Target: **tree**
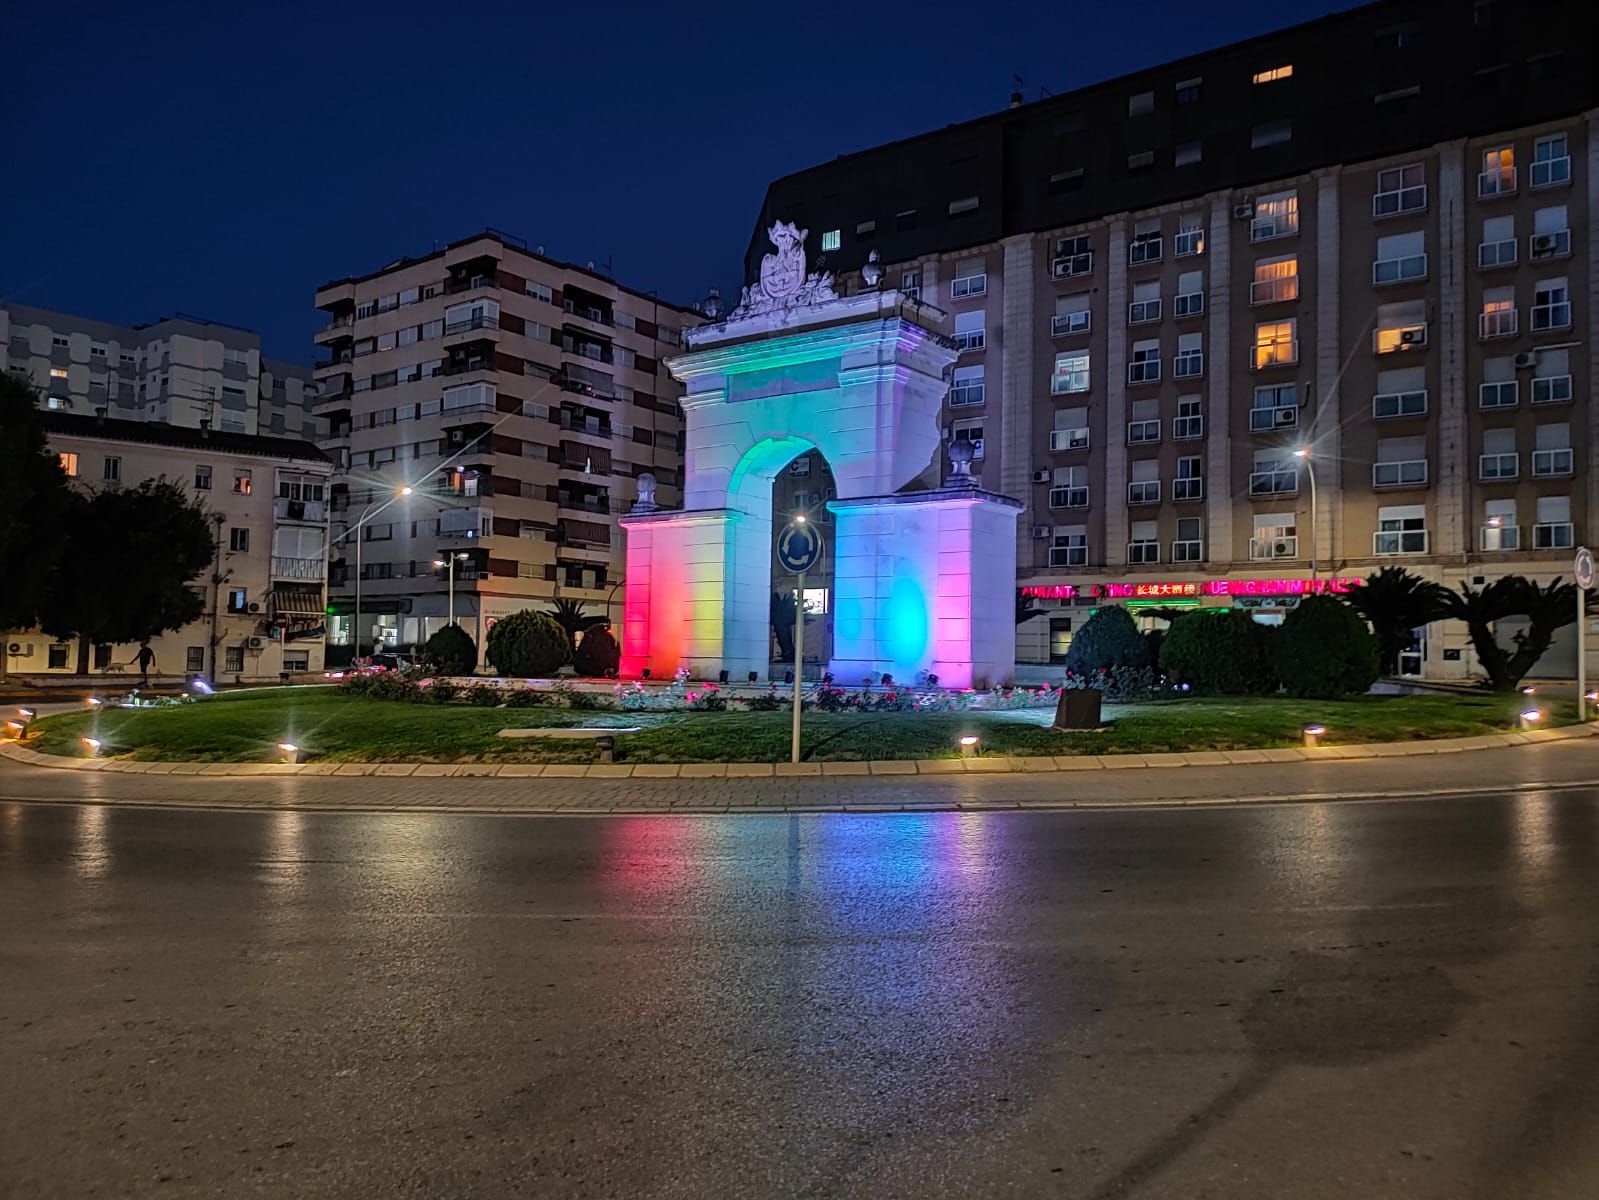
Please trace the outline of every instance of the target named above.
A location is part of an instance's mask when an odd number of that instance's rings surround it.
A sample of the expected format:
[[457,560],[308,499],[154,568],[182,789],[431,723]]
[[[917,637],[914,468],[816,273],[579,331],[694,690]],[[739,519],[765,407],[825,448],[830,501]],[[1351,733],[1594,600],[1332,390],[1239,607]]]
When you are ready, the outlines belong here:
[[[1479,662],[1493,691],[1513,692],[1546,651],[1558,629],[1577,620],[1575,586],[1555,580],[1543,588],[1521,576],[1505,576],[1479,589],[1462,582],[1458,592],[1445,592],[1447,615],[1465,623]],[[1518,615],[1528,618],[1528,627],[1513,636],[1514,650],[1508,650],[1496,639],[1495,623]]]
[[565,631],[549,613],[530,610],[522,610],[496,622],[490,630],[486,642],[486,657],[495,670],[502,675],[525,677],[549,677],[568,659],[569,644]]
[[1252,619],[1247,612],[1239,610],[1204,609],[1185,612],[1170,626],[1160,647],[1159,665],[1198,692],[1228,695],[1274,692],[1278,685],[1272,654],[1272,629]]
[[1065,669],[1068,674],[1093,675],[1102,670],[1125,667],[1140,668],[1149,666],[1149,652],[1147,644],[1128,612],[1120,606],[1108,605],[1096,610],[1073,638],[1067,654]]
[[773,592],[769,608],[769,618],[778,646],[778,661],[791,662],[794,656],[795,600],[791,593]]
[[140,642],[195,621],[206,609],[207,595],[193,583],[212,563],[215,547],[211,524],[199,503],[166,479],[150,479],[130,488],[74,496],[65,517],[66,540],[69,550],[52,578],[41,628],[53,637],[78,640],[78,674],[88,674],[90,646]]
[[465,675],[475,672],[478,657],[475,642],[458,624],[448,624],[429,637],[423,649],[423,660],[441,674],[454,675]]
[[1378,643],[1380,668],[1385,674],[1397,673],[1399,655],[1411,645],[1414,630],[1447,616],[1449,592],[1440,585],[1420,578],[1397,566],[1390,566],[1368,576],[1364,584],[1339,597],[1369,622]]
[[1034,599],[1019,590],[1016,592],[1015,625],[1019,626],[1037,617],[1045,615],[1048,610],[1034,606]]
[[68,513],[76,497],[56,455],[49,450],[36,390],[17,375],[0,370],[0,580],[0,630],[36,628],[47,608],[51,578],[65,552]]
[[1275,638],[1276,669],[1285,689],[1294,696],[1328,699],[1367,691],[1379,676],[1377,640],[1360,617],[1350,606],[1325,595],[1306,596],[1286,617]]
[[574,653],[573,663],[576,674],[586,677],[612,677],[618,673],[620,661],[620,648],[609,626],[603,625],[591,628],[583,636]]
[[569,654],[576,647],[578,635],[591,628],[608,623],[608,617],[585,614],[585,601],[566,598],[557,598],[547,613],[566,633]]

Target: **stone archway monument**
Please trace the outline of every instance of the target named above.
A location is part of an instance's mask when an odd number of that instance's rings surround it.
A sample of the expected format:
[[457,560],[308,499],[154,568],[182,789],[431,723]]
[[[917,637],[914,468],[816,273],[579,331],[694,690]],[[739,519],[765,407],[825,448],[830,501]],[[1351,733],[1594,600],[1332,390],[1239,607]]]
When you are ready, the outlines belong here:
[[[641,476],[638,502],[622,522],[627,538],[622,674],[666,679],[681,666],[702,679],[726,669],[734,681],[769,671],[773,479],[796,455],[815,448],[829,461],[837,488],[832,536],[834,655],[829,667],[845,687],[886,672],[908,682],[925,669],[947,686],[989,686],[1009,681],[1014,668],[1016,520],[1021,502],[982,491],[969,474],[970,444],[950,442],[955,460],[937,488],[916,482],[945,457],[940,416],[955,345],[939,331],[946,314],[894,291],[871,288],[848,298],[836,295],[830,275],[807,274],[802,231],[779,221],[768,234],[775,249],[728,319],[687,332],[686,351],[666,364],[686,387],[684,509],[656,510],[653,480]],[[872,286],[882,277],[874,262],[865,273]]]

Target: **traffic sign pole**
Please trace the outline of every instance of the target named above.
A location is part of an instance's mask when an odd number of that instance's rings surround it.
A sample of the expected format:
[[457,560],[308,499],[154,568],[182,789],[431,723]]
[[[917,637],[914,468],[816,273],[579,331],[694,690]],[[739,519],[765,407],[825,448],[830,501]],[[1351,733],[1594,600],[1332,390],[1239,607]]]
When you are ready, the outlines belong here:
[[821,534],[807,522],[804,514],[797,514],[778,539],[777,554],[779,565],[796,575],[793,689],[793,702],[791,748],[791,763],[800,762],[800,738],[802,703],[804,605],[805,575],[819,560],[822,549]]
[[1587,615],[1586,608],[1586,597],[1588,589],[1593,585],[1595,568],[1593,556],[1588,547],[1579,547],[1575,555],[1573,564],[1576,587],[1577,621],[1577,707],[1579,722],[1587,721],[1586,656]]
[[802,570],[798,575],[795,604],[796,611],[794,641],[794,674],[791,743],[791,763],[798,763],[800,759],[800,744],[802,699],[804,608],[805,575]]

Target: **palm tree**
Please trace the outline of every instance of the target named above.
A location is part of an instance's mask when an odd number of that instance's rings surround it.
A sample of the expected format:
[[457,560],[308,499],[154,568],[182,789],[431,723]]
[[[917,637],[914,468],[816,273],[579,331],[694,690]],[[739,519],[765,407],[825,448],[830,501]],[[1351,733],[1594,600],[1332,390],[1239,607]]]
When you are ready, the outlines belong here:
[[606,617],[585,614],[585,601],[566,598],[558,598],[547,612],[565,631],[568,639],[569,653],[575,649],[579,634],[595,626],[610,624]]
[[[1576,621],[1574,585],[1555,580],[1543,588],[1520,576],[1505,576],[1478,590],[1461,583],[1458,593],[1446,592],[1448,615],[1466,623],[1478,660],[1487,674],[1490,688],[1503,692],[1513,691],[1547,650],[1557,629]],[[1498,620],[1525,615],[1530,620],[1527,628],[1514,634],[1515,651],[1509,652],[1497,641],[1493,626]]]
[[1018,590],[1015,596],[1015,622],[1017,626],[1044,614],[1048,611],[1034,606],[1033,597],[1029,596]]
[[1577,621],[1576,603],[1577,593],[1575,585],[1557,579],[1542,587],[1523,578],[1522,611],[1529,619],[1528,627],[1514,635],[1515,650],[1506,666],[1512,689],[1531,671],[1549,647],[1557,630]]
[[1384,673],[1393,674],[1397,669],[1399,655],[1411,644],[1414,630],[1446,616],[1450,593],[1440,585],[1423,579],[1398,566],[1389,566],[1369,576],[1364,583],[1340,597],[1368,621],[1378,642],[1380,667]]

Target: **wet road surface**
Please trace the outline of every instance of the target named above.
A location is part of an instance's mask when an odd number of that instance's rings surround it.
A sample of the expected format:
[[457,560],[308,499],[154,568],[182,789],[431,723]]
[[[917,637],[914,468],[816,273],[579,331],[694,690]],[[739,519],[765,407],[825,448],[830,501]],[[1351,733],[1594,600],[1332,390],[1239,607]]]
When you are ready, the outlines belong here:
[[259,813],[0,804],[0,1192],[7,1197],[163,1196],[684,1197],[1482,1198],[1599,1196],[1599,793],[1567,791],[1435,801],[1137,811],[516,818],[462,815]]

